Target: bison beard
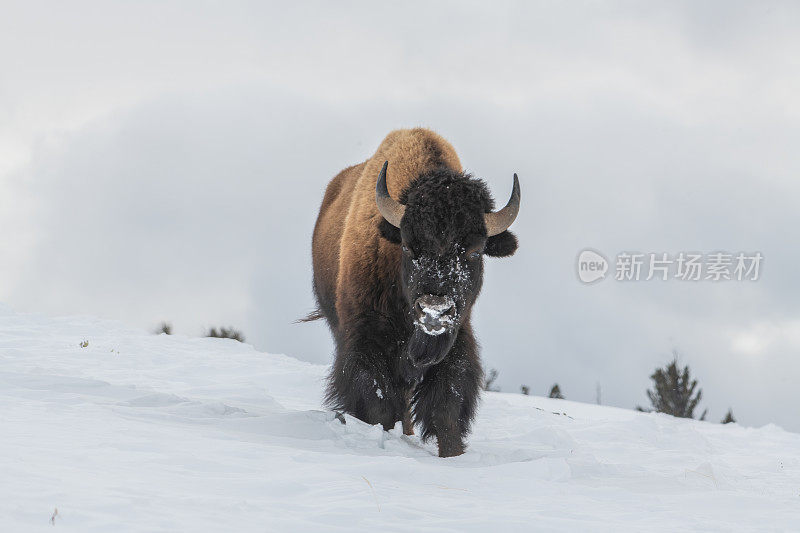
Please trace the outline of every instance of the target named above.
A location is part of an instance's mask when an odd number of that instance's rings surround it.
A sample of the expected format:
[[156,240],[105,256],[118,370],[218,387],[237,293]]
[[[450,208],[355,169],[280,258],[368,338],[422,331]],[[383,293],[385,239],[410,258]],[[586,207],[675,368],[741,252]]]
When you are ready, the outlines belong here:
[[407,345],[407,354],[411,362],[418,367],[426,367],[430,365],[440,363],[452,347],[456,338],[455,332],[447,332],[437,335],[430,335],[426,333],[419,327],[415,327]]
[[[508,207],[495,213],[492,199],[484,183],[463,173],[457,155],[448,142],[427,129],[392,131],[370,160],[340,172],[328,186],[313,235],[314,287],[319,313],[308,318],[325,317],[337,346],[326,393],[326,405],[388,430],[401,420],[405,434],[413,434],[414,423],[420,427],[422,439],[437,438],[440,457],[460,455],[476,410],[483,377],[477,346],[471,327],[471,308],[482,284],[483,260],[475,251],[498,257],[512,255],[517,246],[516,237],[504,229],[513,221],[520,200],[515,176],[514,193]],[[444,333],[428,334],[421,327],[436,333],[437,303],[451,298],[457,305],[450,309]],[[427,315],[415,302],[430,303]],[[447,306],[439,306],[438,311],[448,313]],[[384,161],[389,161],[388,181]]]

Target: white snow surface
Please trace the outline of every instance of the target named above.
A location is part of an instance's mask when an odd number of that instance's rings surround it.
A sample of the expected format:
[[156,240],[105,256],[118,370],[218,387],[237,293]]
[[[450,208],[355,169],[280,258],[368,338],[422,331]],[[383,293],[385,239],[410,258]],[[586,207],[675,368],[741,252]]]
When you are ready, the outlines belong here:
[[485,393],[467,452],[458,458],[437,458],[435,445],[403,436],[399,425],[388,433],[347,416],[345,426],[320,406],[326,367],[261,352],[232,340],[155,335],[114,322],[84,317],[57,318],[20,314],[0,306],[0,531],[466,531],[800,531],[800,436],[771,425],[755,428],[677,419],[663,415],[515,394]]

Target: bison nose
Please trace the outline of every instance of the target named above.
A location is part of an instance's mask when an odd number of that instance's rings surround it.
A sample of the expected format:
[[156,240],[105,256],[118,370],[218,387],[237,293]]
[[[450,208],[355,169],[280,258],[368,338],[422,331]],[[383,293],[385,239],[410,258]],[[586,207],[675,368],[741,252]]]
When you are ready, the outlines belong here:
[[415,314],[416,322],[427,334],[436,335],[443,333],[454,325],[454,321],[456,313],[455,303],[452,298],[446,296],[424,295],[417,299],[415,303]]

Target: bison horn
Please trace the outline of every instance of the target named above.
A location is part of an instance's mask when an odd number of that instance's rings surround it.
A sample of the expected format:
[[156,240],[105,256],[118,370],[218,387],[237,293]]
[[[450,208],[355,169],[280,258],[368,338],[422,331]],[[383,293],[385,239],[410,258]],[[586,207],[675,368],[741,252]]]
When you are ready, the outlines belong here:
[[491,212],[484,215],[486,230],[487,228],[487,236],[491,237],[499,234],[506,230],[514,221],[518,214],[520,205],[520,188],[517,174],[514,174],[512,193],[507,205],[497,212]]
[[386,175],[388,160],[383,165],[379,175],[376,187],[376,202],[380,213],[388,222],[394,226],[399,228],[405,211],[405,206],[392,198],[389,194],[386,179]]

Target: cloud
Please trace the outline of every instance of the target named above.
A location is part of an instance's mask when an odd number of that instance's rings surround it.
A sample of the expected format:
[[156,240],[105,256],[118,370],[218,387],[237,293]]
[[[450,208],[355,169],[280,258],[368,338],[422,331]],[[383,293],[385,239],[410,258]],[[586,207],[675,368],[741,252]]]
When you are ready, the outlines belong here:
[[[541,394],[557,381],[570,399],[592,401],[599,381],[605,402],[628,407],[644,403],[649,374],[677,347],[700,380],[715,418],[731,405],[744,423],[774,422],[799,430],[795,415],[774,405],[791,400],[795,387],[785,378],[800,370],[792,335],[799,292],[794,272],[800,256],[787,237],[800,221],[794,204],[800,190],[795,147],[800,136],[796,74],[789,67],[800,47],[791,23],[797,8],[738,5],[718,10],[689,3],[651,7],[520,5],[424,8],[428,16],[395,6],[345,11],[337,6],[290,7],[280,14],[259,5],[225,9],[208,5],[191,13],[178,7],[97,7],[88,19],[62,24],[57,8],[41,23],[23,6],[16,27],[0,26],[30,45],[25,59],[0,52],[11,65],[0,145],[15,163],[0,171],[0,223],[15,231],[2,233],[3,300],[22,310],[101,314],[149,327],[164,319],[174,321],[178,333],[199,334],[206,325],[239,326],[258,348],[328,362],[333,345],[323,324],[291,324],[311,309],[310,235],[325,185],[340,169],[368,158],[391,128],[421,125],[433,127],[453,143],[467,168],[488,181],[497,199],[506,199],[514,171],[520,175],[524,205],[514,228],[522,244],[514,258],[488,261],[484,289],[476,308],[476,326],[487,365],[498,368],[503,389],[516,391],[523,382]],[[618,252],[761,251],[765,257],[762,280],[750,283],[615,282],[612,276],[586,287],[575,276],[575,255],[587,246],[612,259]],[[735,29],[736,39],[711,27]]]
[[731,350],[747,356],[762,357],[770,351],[775,351],[779,344],[782,351],[800,352],[800,320],[778,322],[766,321],[758,322],[743,331],[731,331]]

